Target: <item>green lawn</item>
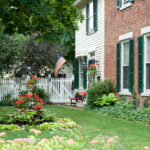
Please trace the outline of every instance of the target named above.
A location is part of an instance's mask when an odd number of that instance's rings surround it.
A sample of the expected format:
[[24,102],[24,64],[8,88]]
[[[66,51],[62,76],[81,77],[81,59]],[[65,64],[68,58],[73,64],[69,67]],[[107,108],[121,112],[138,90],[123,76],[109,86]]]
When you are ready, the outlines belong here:
[[[130,122],[122,120],[117,119],[99,114],[95,112],[80,110],[78,110],[70,108],[66,108],[62,106],[58,106],[54,105],[48,106],[48,105],[44,107],[47,109],[47,113],[55,113],[57,117],[68,117],[70,118],[79,124],[83,127],[82,133],[90,140],[97,135],[101,133],[102,134],[106,136],[116,136],[116,135],[120,137],[120,144],[116,145],[116,149],[121,150],[142,150],[144,146],[150,146],[150,126],[144,126],[134,122]],[[22,137],[26,137],[31,134],[28,132],[13,132],[7,131],[7,136],[4,138],[8,139],[12,139]],[[0,115],[7,114],[5,113],[9,112],[13,111],[13,107],[0,107]],[[44,132],[38,136],[41,138],[42,137],[48,138],[56,134],[55,132]],[[62,136],[62,135],[66,134],[65,135],[69,136],[69,134],[61,131],[60,131],[56,133]]]

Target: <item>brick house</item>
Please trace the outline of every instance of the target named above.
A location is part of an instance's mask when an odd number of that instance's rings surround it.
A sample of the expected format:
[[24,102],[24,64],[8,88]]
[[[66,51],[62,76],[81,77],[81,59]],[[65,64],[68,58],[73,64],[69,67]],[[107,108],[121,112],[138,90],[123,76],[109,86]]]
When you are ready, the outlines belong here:
[[88,75],[87,72],[87,67],[91,64],[98,64],[98,74],[93,78],[99,78],[104,79],[104,20],[104,0],[77,0],[75,4],[82,12],[85,18],[83,22],[78,24],[79,25],[79,29],[80,30],[76,31],[75,37],[76,35],[75,48],[75,55],[76,59],[74,64],[75,64],[74,68],[75,68],[74,72],[75,76],[75,80],[74,84],[76,89],[86,89],[88,85],[89,81]]
[[150,0],[106,0],[105,3],[105,60],[105,78],[110,78],[114,80],[117,86],[117,93],[124,95],[131,95],[134,89],[140,98],[142,104],[142,97],[150,95]]

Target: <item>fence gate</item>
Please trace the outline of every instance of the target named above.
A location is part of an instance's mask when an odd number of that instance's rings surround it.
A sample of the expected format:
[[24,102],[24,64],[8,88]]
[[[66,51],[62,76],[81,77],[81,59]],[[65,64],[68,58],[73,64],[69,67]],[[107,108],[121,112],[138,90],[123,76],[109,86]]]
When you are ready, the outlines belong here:
[[[72,97],[72,91],[71,89],[72,79],[62,78],[40,78],[42,79],[38,82],[37,86],[41,88],[45,89],[46,92],[49,96],[49,100],[54,103],[65,103],[70,102],[70,98]],[[20,91],[25,90],[26,90],[26,83],[28,79],[26,77],[25,79],[21,78],[15,78],[13,79],[8,80],[4,79],[0,79],[0,100],[8,100],[9,95],[12,95],[12,98],[17,98],[19,94]]]

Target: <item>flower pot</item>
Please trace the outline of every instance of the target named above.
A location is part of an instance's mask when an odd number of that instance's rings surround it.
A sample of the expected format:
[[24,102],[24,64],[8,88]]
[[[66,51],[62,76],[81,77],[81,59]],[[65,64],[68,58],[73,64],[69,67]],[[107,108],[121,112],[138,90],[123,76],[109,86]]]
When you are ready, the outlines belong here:
[[34,86],[34,83],[27,83],[27,88],[29,91],[33,90]]

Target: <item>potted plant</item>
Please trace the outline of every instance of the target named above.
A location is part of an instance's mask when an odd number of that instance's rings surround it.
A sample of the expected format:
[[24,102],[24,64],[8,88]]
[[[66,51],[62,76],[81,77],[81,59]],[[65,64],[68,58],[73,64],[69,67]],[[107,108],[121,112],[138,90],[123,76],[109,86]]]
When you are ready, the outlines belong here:
[[78,92],[76,92],[75,97],[76,98],[82,98],[82,95]]
[[29,89],[33,89],[34,85],[38,82],[36,81],[41,79],[39,78],[35,79],[37,78],[34,76],[32,76],[30,80],[27,81],[27,88]]

